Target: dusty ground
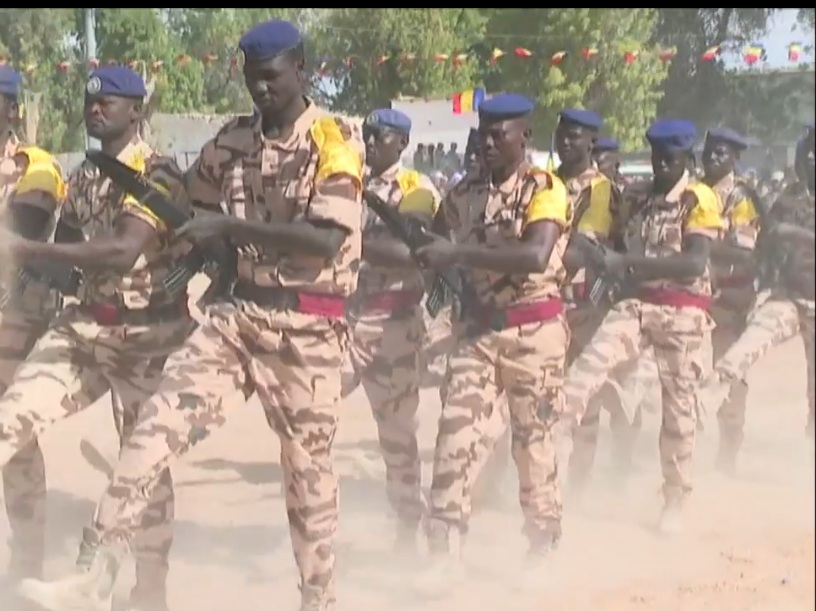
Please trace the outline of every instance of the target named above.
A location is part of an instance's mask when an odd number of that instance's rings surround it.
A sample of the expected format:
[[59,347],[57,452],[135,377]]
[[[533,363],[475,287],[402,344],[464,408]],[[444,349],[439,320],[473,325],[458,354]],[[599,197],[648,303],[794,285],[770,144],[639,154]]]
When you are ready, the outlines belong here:
[[[659,538],[651,529],[659,508],[656,422],[649,421],[639,442],[635,474],[624,490],[616,484],[608,464],[604,438],[594,485],[584,509],[567,513],[563,546],[550,575],[542,576],[541,591],[530,596],[513,590],[513,574],[525,549],[512,484],[503,508],[484,510],[474,518],[467,552],[474,582],[440,601],[418,601],[407,588],[410,573],[390,560],[391,531],[372,423],[364,397],[358,391],[344,408],[336,451],[336,466],[341,475],[342,515],[338,548],[340,609],[360,611],[422,610],[435,611],[479,610],[534,611],[542,609],[578,611],[802,611],[814,608],[814,518],[813,453],[802,432],[806,413],[803,351],[798,341],[774,351],[751,376],[748,434],[739,476],[734,481],[712,473],[715,433],[709,430],[698,440],[697,487],[691,501],[688,531],[676,539]],[[177,537],[172,559],[170,591],[173,611],[246,611],[297,608],[296,578],[279,485],[278,443],[254,402],[233,412],[230,424],[192,453],[175,469],[178,503]],[[79,534],[104,483],[104,476],[92,468],[80,453],[80,440],[87,439],[109,457],[114,456],[116,444],[107,400],[51,431],[44,440],[51,492],[49,503],[49,576],[68,570],[77,549]],[[434,391],[424,393],[422,409],[422,443],[428,460],[440,404]],[[0,518],[0,539],[7,534],[7,524]],[[0,567],[6,561],[7,551],[0,545]]]

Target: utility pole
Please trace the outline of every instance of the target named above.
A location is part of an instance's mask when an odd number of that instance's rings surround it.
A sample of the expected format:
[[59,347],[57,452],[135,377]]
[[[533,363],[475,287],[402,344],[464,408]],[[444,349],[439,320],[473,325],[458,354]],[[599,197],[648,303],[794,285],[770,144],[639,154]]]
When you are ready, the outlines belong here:
[[[90,70],[91,62],[97,58],[97,48],[95,32],[95,8],[84,8],[86,49],[85,48],[86,62],[86,67]],[[89,138],[87,131],[85,136],[86,142],[86,149],[95,148],[99,148],[100,144],[97,140]]]

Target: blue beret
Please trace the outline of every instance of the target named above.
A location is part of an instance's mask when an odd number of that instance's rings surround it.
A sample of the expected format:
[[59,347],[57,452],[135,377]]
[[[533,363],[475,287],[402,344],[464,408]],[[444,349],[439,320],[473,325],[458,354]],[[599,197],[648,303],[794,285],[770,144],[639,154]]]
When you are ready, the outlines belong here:
[[372,111],[366,118],[365,126],[382,126],[387,127],[405,134],[410,134],[412,123],[409,117],[400,111],[391,109],[380,109]]
[[112,96],[131,98],[144,98],[147,94],[143,78],[131,69],[127,67],[114,65],[99,67],[92,72],[86,84],[86,91],[89,95]]
[[620,147],[618,141],[610,137],[599,137],[595,142],[594,147],[593,147],[595,151],[618,151]]
[[0,94],[16,97],[19,93],[20,88],[22,81],[22,76],[18,72],[7,66],[3,65],[0,68]]
[[560,119],[587,129],[598,131],[603,124],[603,119],[596,113],[590,110],[574,109],[566,109],[561,111],[560,115]]
[[478,110],[480,118],[488,120],[500,120],[514,118],[524,116],[530,114],[534,109],[534,103],[526,97],[518,94],[513,94],[505,93],[496,95],[486,100],[480,105]]
[[736,150],[741,151],[747,149],[750,143],[742,136],[735,131],[724,127],[717,127],[708,130],[706,137],[724,142],[734,147]]
[[653,123],[646,133],[646,138],[652,148],[661,150],[668,153],[679,152],[688,152],[692,150],[697,139],[697,133],[695,125],[691,122],[686,120],[661,119]]
[[300,31],[291,23],[283,20],[272,20],[252,26],[241,38],[238,46],[243,53],[245,61],[263,61],[271,59],[286,51],[295,48],[301,41]]

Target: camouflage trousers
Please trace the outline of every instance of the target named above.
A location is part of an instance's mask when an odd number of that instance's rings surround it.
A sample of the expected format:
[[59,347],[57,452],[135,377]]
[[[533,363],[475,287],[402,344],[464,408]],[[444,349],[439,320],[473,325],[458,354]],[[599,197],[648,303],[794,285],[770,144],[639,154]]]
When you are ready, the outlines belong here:
[[417,310],[395,320],[384,317],[361,317],[355,325],[349,350],[355,378],[349,388],[344,385],[343,397],[361,383],[369,400],[377,426],[380,446],[386,469],[386,489],[389,502],[404,526],[417,528],[425,511],[421,493],[421,465],[417,441],[419,396],[421,369],[420,361],[425,331],[421,313]]
[[333,597],[334,543],[338,514],[338,482],[333,469],[331,452],[336,430],[347,341],[346,328],[315,316],[285,311],[268,311],[248,302],[213,304],[202,315],[202,322],[179,350],[168,358],[160,387],[141,409],[135,428],[122,449],[110,485],[97,508],[94,527],[103,542],[130,541],[137,528],[136,517],[144,510],[159,473],[172,461],[226,422],[226,412],[245,402],[254,391],[258,395],[269,425],[280,437],[285,500],[295,558],[301,576],[301,587],[325,598]]
[[[14,455],[2,471],[4,500],[12,535],[10,564],[7,573],[15,581],[24,577],[41,578],[44,560],[46,509],[46,478],[44,457],[38,443],[36,438]],[[12,381],[15,372],[47,328],[47,320],[41,317],[30,317],[13,311],[3,314],[0,320],[0,394],[4,393]]]
[[[813,430],[816,380],[816,356],[814,356],[814,334],[816,330],[814,323],[814,313],[816,306],[813,301],[791,298],[783,294],[763,295],[749,315],[745,330],[717,361],[714,368],[714,374],[721,380],[731,384],[744,379],[749,369],[771,348],[798,334],[802,337],[804,343],[807,369],[808,431],[811,435]],[[741,414],[730,414],[732,430],[739,430],[734,435],[738,441],[742,441],[742,429],[745,417],[743,406]]]
[[423,348],[421,352],[420,363],[422,373],[421,388],[437,387],[443,392],[447,357],[453,350],[455,342],[452,330],[454,311],[449,307],[441,312],[433,319],[428,315],[426,308],[422,309],[425,331]]
[[696,391],[705,371],[704,357],[711,327],[710,317],[703,310],[646,304],[634,299],[628,299],[617,304],[609,311],[587,347],[569,368],[565,387],[566,411],[559,432],[559,450],[565,456],[570,453],[573,433],[583,418],[590,400],[617,368],[638,358],[646,347],[652,346],[662,389],[662,420],[659,445],[664,482],[663,491],[666,502],[679,501],[693,488],[691,470],[697,418]]
[[[189,332],[191,323],[187,320],[144,327],[123,326],[105,327],[88,318],[75,307],[69,307],[52,323],[51,327],[36,344],[25,361],[17,369],[12,382],[0,401],[0,465],[5,465],[58,421],[71,416],[88,407],[110,390],[115,421],[122,445],[126,447],[134,428],[141,405],[158,387],[164,362],[169,352],[178,347]],[[170,473],[165,468],[157,477],[158,482],[138,519],[134,549],[137,561],[137,586],[152,590],[144,596],[156,596],[154,590],[163,588],[167,572],[168,556],[173,537],[174,498]]]
[[[562,469],[562,475],[568,473],[571,484],[580,486],[588,480],[594,460],[597,447],[601,415],[605,409],[609,414],[611,427],[614,434],[616,453],[623,457],[628,457],[632,434],[632,428],[614,387],[609,383],[601,385],[597,392],[589,398],[585,412],[579,426],[574,431],[573,438],[574,448],[569,458],[568,469]],[[567,318],[570,328],[571,337],[567,360],[568,366],[572,364],[589,344],[604,318],[604,311],[588,306],[577,306],[567,311]]]
[[501,431],[503,427],[496,425],[499,396],[506,395],[512,434],[512,454],[518,470],[520,503],[525,519],[525,532],[531,541],[558,540],[561,530],[561,501],[557,477],[558,468],[551,430],[563,408],[562,386],[569,331],[565,317],[556,320],[506,329],[500,332],[488,332],[474,338],[457,333],[457,345],[448,360],[446,397],[443,404],[435,450],[429,512],[429,543],[433,551],[446,543],[440,538],[452,528],[466,533],[471,512],[471,497],[474,480],[496,440],[489,431]]

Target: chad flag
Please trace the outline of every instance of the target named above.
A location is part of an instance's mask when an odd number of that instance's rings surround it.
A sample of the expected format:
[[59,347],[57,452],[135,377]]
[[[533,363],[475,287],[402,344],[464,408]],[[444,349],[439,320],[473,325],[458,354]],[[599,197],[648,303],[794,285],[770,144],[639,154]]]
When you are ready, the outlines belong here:
[[482,88],[476,88],[474,89],[469,89],[454,95],[452,99],[453,114],[461,114],[465,112],[473,112],[477,111],[479,107],[484,100],[486,91]]
[[798,43],[793,43],[788,46],[788,60],[792,62],[796,62],[800,61],[801,54],[802,50],[802,46]]
[[717,45],[709,48],[702,54],[701,59],[708,62],[714,61],[719,56],[721,49],[721,45]]
[[745,48],[743,55],[744,61],[749,64],[753,64],[765,59],[766,57],[766,52],[763,46],[759,45],[752,45]]

